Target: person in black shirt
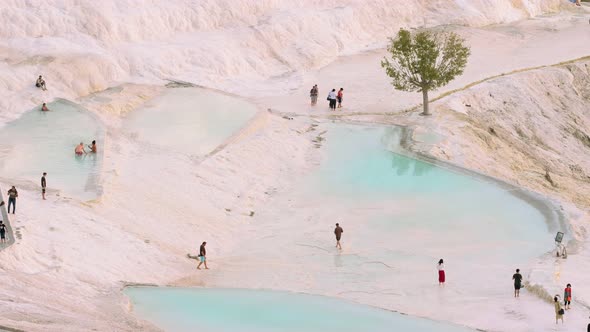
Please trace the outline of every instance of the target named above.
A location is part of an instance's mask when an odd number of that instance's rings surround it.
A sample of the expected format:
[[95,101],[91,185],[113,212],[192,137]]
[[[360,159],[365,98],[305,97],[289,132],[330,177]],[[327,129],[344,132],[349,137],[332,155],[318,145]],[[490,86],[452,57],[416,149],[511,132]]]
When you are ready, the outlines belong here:
[[15,214],[16,200],[17,196],[18,198],[18,193],[14,185],[13,187],[12,185],[11,189],[8,190],[8,209],[7,213],[10,213],[10,208],[12,204],[13,212],[11,213]]
[[45,178],[47,174],[48,173],[44,172],[42,178],[41,178],[42,196],[43,200],[46,200],[45,196],[46,190],[46,178]]
[[519,273],[519,269],[516,269],[516,272],[513,276],[514,284],[514,297],[519,297],[519,291],[522,285],[521,284],[523,276]]
[[0,242],[2,243],[6,242],[5,234],[6,232],[6,228],[2,221],[0,221]]
[[342,248],[340,242],[341,236],[343,232],[342,226],[341,228],[339,224],[340,223],[336,223],[336,227],[334,231],[334,233],[336,237],[336,248],[342,250]]
[[198,265],[197,269],[200,269],[200,267],[203,263],[206,269],[208,269],[206,261],[206,252],[205,245],[206,247],[206,242],[203,242],[201,246],[200,247],[199,254],[200,262]]

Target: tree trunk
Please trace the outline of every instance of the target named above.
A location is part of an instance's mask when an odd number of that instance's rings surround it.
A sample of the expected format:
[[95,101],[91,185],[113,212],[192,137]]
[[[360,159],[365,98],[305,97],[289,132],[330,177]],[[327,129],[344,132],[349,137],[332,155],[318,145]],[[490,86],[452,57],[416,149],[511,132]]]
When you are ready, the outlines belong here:
[[432,115],[431,114],[429,110],[428,91],[427,89],[422,89],[423,101],[423,113],[420,114],[426,116]]

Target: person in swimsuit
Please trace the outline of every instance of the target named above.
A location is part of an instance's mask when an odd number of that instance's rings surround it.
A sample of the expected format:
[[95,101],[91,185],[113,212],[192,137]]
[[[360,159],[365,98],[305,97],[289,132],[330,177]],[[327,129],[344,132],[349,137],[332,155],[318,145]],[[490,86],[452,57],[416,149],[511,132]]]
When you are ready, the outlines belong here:
[[45,200],[46,200],[45,196],[46,190],[46,177],[47,173],[45,172],[44,172],[41,179],[42,195],[42,199]]
[[50,110],[48,108],[48,106],[47,108],[46,103],[43,103],[42,106],[41,111],[45,112]]
[[83,142],[79,142],[81,143],[75,148],[75,154],[77,155],[81,155],[86,154],[86,151],[85,151]]
[[91,153],[97,153],[97,149],[96,142],[97,141],[93,140],[91,145],[88,146],[90,150]]
[[514,297],[519,297],[519,291],[521,287],[522,276],[519,272],[519,269],[516,269],[516,273],[513,275],[514,285]]
[[342,250],[342,248],[340,242],[341,236],[343,232],[342,226],[341,228],[339,225],[339,223],[336,223],[336,227],[334,231],[334,232],[336,239],[337,243],[336,244],[336,248]]
[[199,254],[200,262],[198,265],[197,269],[200,269],[200,267],[203,263],[206,269],[208,269],[206,261],[206,249],[205,247],[207,243],[205,242],[204,241],[200,247]]

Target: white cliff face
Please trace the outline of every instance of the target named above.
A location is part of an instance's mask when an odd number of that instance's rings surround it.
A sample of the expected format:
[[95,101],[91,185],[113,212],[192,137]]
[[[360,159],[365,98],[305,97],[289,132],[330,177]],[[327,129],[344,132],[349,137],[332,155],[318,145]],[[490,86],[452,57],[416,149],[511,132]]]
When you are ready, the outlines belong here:
[[[50,201],[41,202],[36,187],[22,188],[18,213],[13,224],[23,234],[18,244],[0,252],[1,267],[0,280],[6,286],[0,324],[32,331],[137,330],[151,328],[130,316],[119,290],[124,281],[213,286],[218,279],[229,285],[227,260],[242,252],[241,243],[249,238],[244,229],[256,234],[256,221],[249,213],[267,209],[280,215],[280,209],[266,205],[275,193],[285,191],[322,160],[312,141],[318,139],[310,118],[298,117],[291,121],[263,112],[223,150],[201,162],[185,154],[155,152],[119,128],[121,114],[133,111],[159,93],[166,78],[179,79],[248,96],[283,95],[313,78],[321,76],[317,69],[345,55],[380,47],[401,27],[417,27],[450,24],[477,26],[517,20],[559,10],[562,0],[470,0],[406,1],[396,0],[220,1],[168,0],[137,1],[7,0],[0,2],[0,124],[16,118],[26,110],[57,97],[75,100],[99,116],[107,124],[102,175],[105,196],[88,204],[61,197],[50,191]],[[588,123],[583,114],[583,85],[577,84],[583,67],[576,65],[576,73],[563,69],[491,82],[494,92],[511,98],[507,107],[499,97],[487,99],[481,85],[440,102],[434,116],[453,114],[450,120],[437,124],[442,133],[450,136],[440,144],[445,153],[432,149],[434,155],[537,189],[549,190],[536,163],[548,164],[557,183],[573,190],[576,183],[566,179],[569,165],[587,166],[579,139],[558,140],[565,132],[544,116],[566,122],[566,109],[583,121],[574,127],[580,129]],[[323,88],[337,79],[349,79],[359,72],[366,74],[354,82],[360,92],[345,99],[356,105],[387,104],[390,89],[378,66],[378,58],[360,66],[353,56],[344,69],[336,67],[321,84]],[[499,316],[479,318],[470,314],[460,296],[446,310],[474,317],[466,319],[442,317],[433,306],[415,314],[499,330],[509,329],[516,319],[506,318],[501,300],[491,300]],[[195,274],[194,264],[184,256],[206,238],[210,243],[212,269],[209,275]],[[518,164],[501,158],[503,151],[489,148],[486,143],[507,148],[535,172],[531,182],[519,182]],[[475,66],[516,69],[509,61],[522,26],[508,47],[502,46],[502,62],[477,62]],[[516,330],[527,330],[543,308],[532,301]],[[481,49],[489,47],[488,35],[472,33],[472,41]],[[515,122],[535,148],[530,151],[517,140]],[[49,90],[43,93],[32,85],[39,74],[45,76]],[[471,122],[464,126],[463,101],[472,104]],[[284,110],[289,102],[266,103],[262,97],[259,104]],[[571,54],[570,49],[541,61],[541,65]],[[526,46],[544,49],[548,40],[536,39]],[[478,70],[464,77],[480,79],[489,72]],[[500,138],[484,134],[492,124]],[[394,102],[414,104],[405,94]],[[233,272],[239,276],[244,268],[236,263]],[[295,282],[287,288],[297,291],[304,287]],[[535,105],[523,114],[519,105]],[[288,225],[298,230],[299,219]],[[9,185],[0,175],[2,189]],[[546,83],[552,96],[544,96]],[[502,115],[507,108],[516,115]],[[548,149],[534,139],[540,137]],[[563,91],[554,84],[569,86]],[[282,282],[280,273],[272,276]],[[501,44],[503,34],[494,41]],[[121,89],[102,90],[121,85]],[[551,138],[542,138],[546,130]],[[562,156],[568,164],[559,164]]]
[[[0,118],[9,119],[38,103],[58,96],[72,99],[105,89],[115,84],[128,81],[158,83],[163,79],[175,78],[243,94],[261,94],[297,86],[300,77],[292,73],[320,67],[331,62],[338,56],[380,46],[401,27],[417,28],[446,24],[477,26],[512,21],[559,10],[561,0],[401,1],[397,0],[291,1],[212,0],[195,2],[187,0],[165,1],[86,1],[61,0],[31,1],[7,0],[0,3],[0,17],[4,23],[0,29],[0,69],[3,74],[0,78]],[[31,85],[40,73],[47,80],[49,91],[41,95]],[[274,77],[279,85],[273,89],[264,86],[263,82]]]

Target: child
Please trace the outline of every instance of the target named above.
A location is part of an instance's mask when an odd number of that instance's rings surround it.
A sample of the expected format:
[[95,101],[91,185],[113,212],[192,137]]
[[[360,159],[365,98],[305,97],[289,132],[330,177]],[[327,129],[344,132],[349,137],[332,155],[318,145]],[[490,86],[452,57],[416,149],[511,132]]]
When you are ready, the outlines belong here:
[[565,289],[564,290],[564,309],[568,310],[569,309],[570,309],[572,294],[571,284],[568,283]]

